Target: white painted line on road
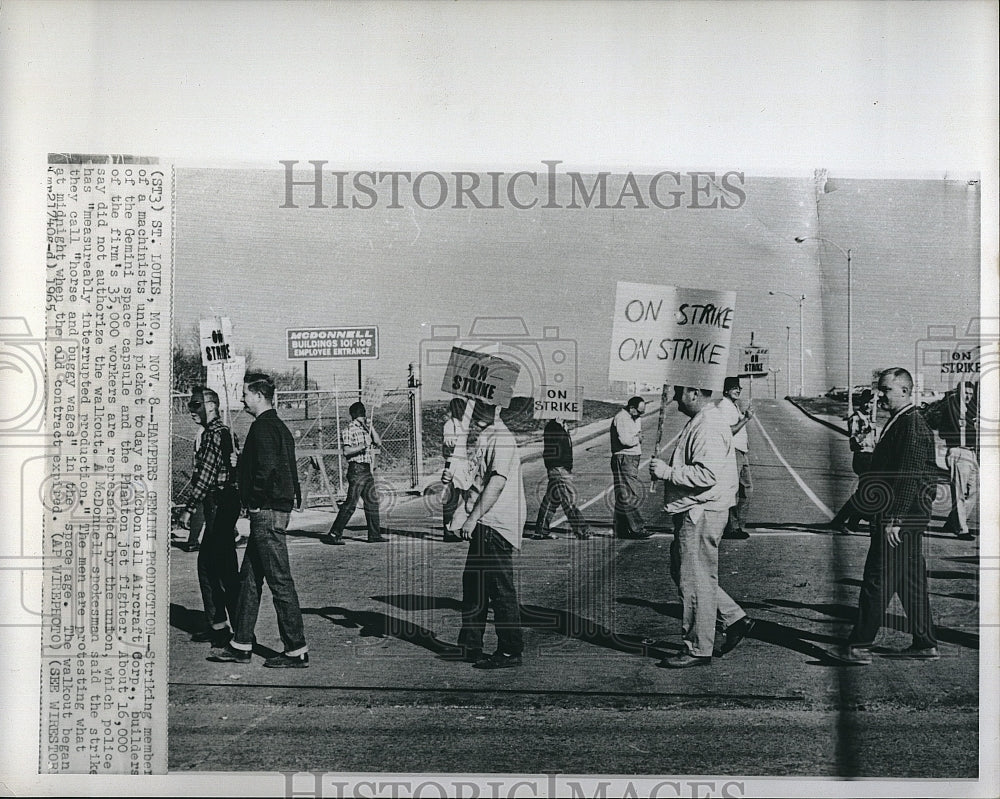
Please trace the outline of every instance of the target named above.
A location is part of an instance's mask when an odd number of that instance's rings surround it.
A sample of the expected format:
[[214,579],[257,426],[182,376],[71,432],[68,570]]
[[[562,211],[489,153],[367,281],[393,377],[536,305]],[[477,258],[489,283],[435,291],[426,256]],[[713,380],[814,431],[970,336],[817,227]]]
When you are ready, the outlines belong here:
[[831,520],[835,517],[835,513],[828,508],[810,488],[794,469],[781,454],[760,421],[758,417],[754,416],[754,420],[768,444],[778,459],[790,474],[802,490],[813,503]]
[[[581,511],[592,505],[607,494],[608,487],[605,487],[603,490],[586,502],[576,507]],[[682,430],[662,446],[657,454],[660,454],[678,440]],[[566,514],[562,514],[550,524],[550,527],[557,527],[568,521]],[[652,457],[640,462],[639,469],[647,468]]]

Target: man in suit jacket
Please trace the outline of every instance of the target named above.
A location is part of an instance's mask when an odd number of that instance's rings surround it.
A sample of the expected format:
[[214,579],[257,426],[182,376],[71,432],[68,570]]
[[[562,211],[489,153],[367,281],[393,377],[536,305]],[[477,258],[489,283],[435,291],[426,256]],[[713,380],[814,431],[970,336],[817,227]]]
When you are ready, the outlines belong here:
[[922,537],[929,521],[936,480],[935,446],[932,434],[912,400],[913,381],[909,372],[900,367],[883,371],[878,382],[879,405],[889,410],[890,415],[872,455],[870,470],[862,479],[859,495],[873,517],[870,547],[864,569],[857,619],[841,659],[861,665],[872,662],[871,648],[883,623],[886,609],[894,594],[898,594],[909,623],[913,639],[911,647],[889,655],[930,661],[939,658],[928,596],[926,566],[922,551]]

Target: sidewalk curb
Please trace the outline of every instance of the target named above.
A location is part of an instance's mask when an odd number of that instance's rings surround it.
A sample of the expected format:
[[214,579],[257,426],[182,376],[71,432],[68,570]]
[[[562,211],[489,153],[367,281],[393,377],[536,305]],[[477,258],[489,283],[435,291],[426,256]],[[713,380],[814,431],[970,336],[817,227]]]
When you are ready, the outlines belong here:
[[818,423],[830,429],[840,433],[846,436],[849,435],[848,429],[844,426],[828,419],[813,413],[807,410],[792,397],[786,397],[784,398],[807,417],[813,421]]

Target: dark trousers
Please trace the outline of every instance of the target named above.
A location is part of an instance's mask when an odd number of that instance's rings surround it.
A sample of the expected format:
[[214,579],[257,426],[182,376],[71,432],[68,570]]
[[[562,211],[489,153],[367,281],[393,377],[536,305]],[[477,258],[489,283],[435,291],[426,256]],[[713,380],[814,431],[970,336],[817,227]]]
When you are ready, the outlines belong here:
[[614,517],[614,531],[617,536],[641,534],[644,532],[644,521],[639,510],[643,500],[643,488],[638,473],[639,455],[629,455],[613,454],[611,462],[611,467],[614,483],[615,504]]
[[224,625],[228,616],[230,623],[235,625],[240,588],[237,557],[233,529],[240,514],[240,498],[235,486],[210,492],[203,501],[205,526],[197,561],[198,578],[208,624],[218,629]]
[[[833,519],[832,524],[837,525],[845,525],[854,530],[866,516],[858,491],[861,487],[859,482],[859,487],[849,498]],[[866,474],[870,467],[872,452],[854,452],[852,463],[852,469],[859,478]]]
[[297,654],[306,650],[302,617],[297,594],[291,573],[286,540],[286,532],[290,513],[268,509],[250,512],[251,530],[240,574],[241,586],[234,637],[231,643],[235,648],[249,650],[254,642],[254,631],[259,611],[263,580],[267,580],[276,612],[279,631],[286,654]]
[[573,532],[578,534],[586,532],[587,526],[586,522],[576,503],[576,493],[571,473],[565,467],[554,467],[547,471],[548,481],[546,492],[541,502],[536,520],[535,531],[537,535],[547,532],[550,521],[556,509],[561,505],[571,525]]
[[363,501],[369,540],[378,539],[380,535],[379,499],[370,465],[362,462],[349,462],[347,471],[348,487],[347,495],[329,532],[330,536],[341,537],[357,506],[359,498]]
[[520,655],[523,649],[523,638],[520,622],[519,604],[513,574],[512,552],[514,547],[496,531],[479,523],[473,532],[463,574],[462,623],[458,644],[469,649],[482,649],[485,626],[489,608],[493,608],[499,651],[507,655]]
[[452,485],[447,485],[443,492],[443,501],[442,508],[443,524],[446,530],[454,515],[463,497],[463,492],[457,489]]
[[187,543],[189,545],[198,544],[202,533],[205,527],[205,515],[203,503],[198,503],[191,515],[189,521],[189,535]]
[[936,646],[936,642],[928,594],[926,565],[922,550],[923,534],[925,524],[903,526],[900,544],[892,548],[886,540],[881,521],[875,518],[872,526],[871,543],[864,568],[857,619],[848,641],[855,646],[872,646],[883,623],[886,610],[893,596],[898,594],[909,623],[914,645],[918,647]]

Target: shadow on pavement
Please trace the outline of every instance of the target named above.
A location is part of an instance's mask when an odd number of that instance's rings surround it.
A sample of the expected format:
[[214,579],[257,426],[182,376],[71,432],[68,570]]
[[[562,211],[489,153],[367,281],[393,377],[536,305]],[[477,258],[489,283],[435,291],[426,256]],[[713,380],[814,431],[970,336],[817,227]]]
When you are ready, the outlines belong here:
[[529,604],[521,606],[521,621],[523,627],[541,631],[547,631],[596,646],[632,654],[663,657],[666,651],[674,652],[680,650],[678,646],[656,642],[638,635],[616,633],[593,620],[568,611]]
[[169,618],[169,625],[190,634],[201,631],[206,627],[205,614],[203,610],[196,610],[190,609],[175,603],[170,603]]
[[326,606],[321,608],[302,608],[303,615],[317,615],[339,626],[349,629],[360,629],[360,635],[364,637],[392,637],[435,653],[441,652],[451,648],[449,644],[439,641],[433,631],[409,621],[400,619],[375,611],[356,611],[337,606]]
[[412,594],[396,594],[394,595],[382,595],[372,596],[371,599],[393,606],[405,611],[449,610],[461,612],[461,601],[450,597],[442,597]]

